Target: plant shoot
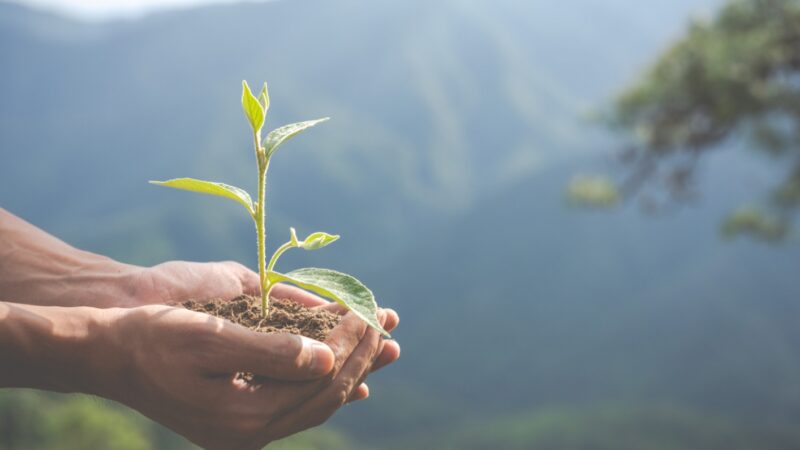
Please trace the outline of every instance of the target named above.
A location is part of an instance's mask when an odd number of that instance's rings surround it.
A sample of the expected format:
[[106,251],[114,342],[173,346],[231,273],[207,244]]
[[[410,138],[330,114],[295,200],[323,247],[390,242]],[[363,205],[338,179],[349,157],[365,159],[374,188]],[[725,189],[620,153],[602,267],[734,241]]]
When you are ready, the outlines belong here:
[[290,227],[290,240],[279,247],[267,262],[266,255],[266,223],[265,198],[267,174],[271,159],[278,147],[294,136],[329,119],[324,118],[285,125],[270,132],[262,139],[262,130],[270,103],[266,82],[256,97],[244,80],[241,101],[246,118],[251,126],[258,176],[258,188],[256,201],[243,189],[222,183],[205,181],[191,178],[180,178],[163,181],[150,181],[154,184],[229,198],[243,206],[253,220],[256,228],[258,265],[261,291],[261,310],[264,317],[269,315],[269,293],[276,283],[287,282],[330,299],[344,306],[384,335],[389,336],[377,321],[377,306],[373,293],[357,279],[349,275],[329,269],[313,268],[298,269],[285,274],[274,271],[278,258],[290,248],[299,248],[310,251],[324,247],[337,240],[340,236],[319,232],[313,233],[300,241],[294,229]]

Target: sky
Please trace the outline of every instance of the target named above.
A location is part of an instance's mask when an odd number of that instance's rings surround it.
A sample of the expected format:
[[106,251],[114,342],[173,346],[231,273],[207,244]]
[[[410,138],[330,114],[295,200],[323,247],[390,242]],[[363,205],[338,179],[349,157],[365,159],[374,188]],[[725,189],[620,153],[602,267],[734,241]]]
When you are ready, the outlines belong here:
[[87,20],[103,20],[119,18],[136,18],[151,12],[167,9],[187,8],[203,4],[222,3],[233,3],[242,0],[11,0],[40,9],[48,10]]

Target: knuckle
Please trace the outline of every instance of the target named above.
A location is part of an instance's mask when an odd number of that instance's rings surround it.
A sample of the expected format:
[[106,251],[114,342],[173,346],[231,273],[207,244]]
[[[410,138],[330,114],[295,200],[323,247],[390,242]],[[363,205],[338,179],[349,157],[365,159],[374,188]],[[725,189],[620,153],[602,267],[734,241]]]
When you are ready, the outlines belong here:
[[334,386],[334,391],[331,397],[331,408],[337,409],[347,403],[351,391],[349,383],[339,383]]
[[294,369],[298,369],[302,367],[302,344],[299,337],[290,335],[282,335],[274,347],[274,351],[275,357],[290,368]]
[[235,261],[231,260],[225,260],[227,261],[222,261],[221,264],[229,267],[233,269],[244,269],[243,265]]

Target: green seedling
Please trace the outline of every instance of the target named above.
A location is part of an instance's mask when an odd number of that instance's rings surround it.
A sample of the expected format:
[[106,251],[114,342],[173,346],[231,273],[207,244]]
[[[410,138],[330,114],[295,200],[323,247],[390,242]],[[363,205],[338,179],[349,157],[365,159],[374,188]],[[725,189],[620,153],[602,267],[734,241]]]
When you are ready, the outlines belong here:
[[283,274],[273,270],[278,259],[286,251],[292,248],[299,248],[310,251],[324,247],[339,239],[338,235],[316,232],[302,240],[298,239],[294,228],[290,228],[290,240],[278,248],[267,263],[265,249],[266,236],[265,211],[265,199],[266,177],[271,159],[278,147],[299,133],[327,120],[325,118],[286,125],[269,132],[263,140],[261,132],[270,103],[266,82],[257,97],[251,91],[246,81],[243,80],[242,107],[251,127],[258,170],[258,186],[257,201],[253,202],[250,195],[243,189],[222,183],[186,178],[181,178],[164,181],[150,181],[154,184],[229,198],[243,206],[255,223],[257,238],[258,266],[261,288],[261,305],[263,317],[267,317],[269,313],[269,293],[276,283],[287,282],[335,301],[356,314],[368,324],[384,335],[389,336],[377,321],[377,306],[373,293],[363,284],[352,276],[328,269],[314,268],[303,268]]

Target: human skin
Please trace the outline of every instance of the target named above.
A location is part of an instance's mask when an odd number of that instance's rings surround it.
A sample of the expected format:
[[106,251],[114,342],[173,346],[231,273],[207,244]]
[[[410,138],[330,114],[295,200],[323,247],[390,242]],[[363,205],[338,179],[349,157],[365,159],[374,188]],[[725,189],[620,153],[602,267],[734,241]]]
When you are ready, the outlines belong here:
[[[399,345],[383,339],[352,314],[346,314],[325,343],[286,334],[265,335],[208,315],[164,305],[186,299],[233,298],[243,293],[258,294],[258,275],[235,262],[197,263],[174,261],[147,268],[121,263],[103,256],[78,250],[0,208],[0,301],[0,337],[0,359],[9,370],[0,371],[0,387],[28,387],[65,392],[81,392],[105,397],[130,406],[206,448],[260,448],[267,443],[322,423],[345,402],[366,398],[370,392],[363,382],[367,374],[399,358]],[[295,287],[280,285],[273,290],[273,297],[288,298],[308,306],[345,314],[343,310]],[[378,315],[388,331],[396,327],[399,319],[392,310],[381,310]],[[257,374],[258,384],[250,386],[234,379],[239,371]]]

